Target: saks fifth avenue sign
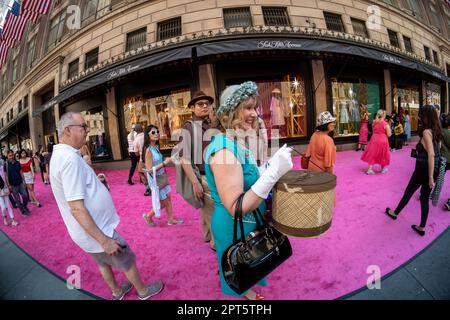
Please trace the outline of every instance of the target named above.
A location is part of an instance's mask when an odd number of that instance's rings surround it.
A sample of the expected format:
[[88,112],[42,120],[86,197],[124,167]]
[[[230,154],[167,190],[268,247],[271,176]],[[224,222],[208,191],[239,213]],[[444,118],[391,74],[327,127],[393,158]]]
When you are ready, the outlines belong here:
[[287,49],[298,48],[302,48],[302,44],[298,43],[294,43],[291,41],[285,40],[287,41],[259,41],[257,45],[258,50],[259,49]]
[[128,66],[112,71],[111,72],[107,74],[107,80],[111,80],[111,79],[119,77],[133,72],[140,68],[140,65],[135,66],[129,65]]
[[393,56],[384,54],[382,56],[383,60],[393,63],[400,64],[402,64],[402,62],[397,58]]

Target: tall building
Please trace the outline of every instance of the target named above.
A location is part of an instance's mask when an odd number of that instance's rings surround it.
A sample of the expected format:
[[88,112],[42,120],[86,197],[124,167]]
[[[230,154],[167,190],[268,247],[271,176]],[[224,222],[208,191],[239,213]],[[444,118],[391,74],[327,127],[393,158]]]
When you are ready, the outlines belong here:
[[10,51],[0,75],[0,141],[3,153],[26,146],[46,145],[50,135],[56,138],[56,124],[61,114],[68,111],[79,111],[85,114],[90,127],[89,144],[94,160],[121,160],[128,157],[126,137],[133,123],[156,124],[161,130],[161,149],[169,151],[176,142],[176,132],[191,114],[187,104],[192,94],[200,89],[218,99],[225,86],[252,80],[257,82],[260,95],[258,111],[268,130],[269,138],[280,138],[290,144],[305,144],[315,129],[315,117],[320,111],[330,110],[337,118],[335,140],[338,145],[353,143],[358,140],[360,104],[366,105],[373,116],[379,108],[392,112],[410,111],[413,131],[417,130],[417,115],[420,105],[431,103],[440,105],[443,111],[449,111],[450,39],[450,9],[445,1],[396,0],[376,1],[354,0],[315,1],[299,0],[210,0],[198,1],[176,0],[135,1],[129,0],[54,0],[50,12],[27,26],[23,40]]

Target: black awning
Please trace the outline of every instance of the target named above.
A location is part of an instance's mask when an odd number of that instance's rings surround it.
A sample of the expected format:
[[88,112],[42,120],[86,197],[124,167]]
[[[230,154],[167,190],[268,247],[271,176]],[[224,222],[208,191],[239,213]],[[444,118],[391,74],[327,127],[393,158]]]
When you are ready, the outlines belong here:
[[256,38],[233,40],[220,41],[205,43],[197,46],[197,53],[198,57],[222,53],[226,53],[261,50],[294,50],[317,51],[337,53],[354,55],[382,61],[420,71],[431,75],[443,81],[450,82],[450,77],[448,77],[439,70],[425,64],[401,57],[397,55],[390,53],[362,46],[346,43],[315,39],[283,38],[271,38],[267,37],[266,39],[262,38]]
[[44,111],[59,103],[64,101],[71,97],[88,89],[107,82],[116,78],[128,75],[134,72],[145,69],[149,67],[172,61],[183,59],[190,58],[192,54],[192,47],[190,46],[165,51],[153,54],[153,55],[143,57],[117,65],[91,77],[64,90],[59,94],[44,104],[34,109],[33,114],[33,118],[39,115]]

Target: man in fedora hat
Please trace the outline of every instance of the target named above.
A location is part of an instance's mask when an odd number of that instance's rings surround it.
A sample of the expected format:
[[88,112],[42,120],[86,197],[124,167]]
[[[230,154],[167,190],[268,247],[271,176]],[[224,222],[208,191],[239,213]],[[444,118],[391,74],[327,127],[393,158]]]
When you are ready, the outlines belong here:
[[[187,106],[192,110],[192,120],[186,121],[183,125],[184,132],[189,134],[190,141],[184,144],[180,153],[181,161],[181,165],[186,176],[192,184],[193,193],[196,200],[204,202],[201,208],[201,216],[204,241],[209,242],[212,249],[215,250],[215,246],[210,227],[214,205],[210,195],[209,187],[206,180],[203,159],[203,154],[209,143],[203,139],[205,132],[211,128],[211,122],[210,115],[212,111],[212,105],[214,101],[212,97],[207,95],[202,91],[197,91]],[[200,182],[194,171],[195,166],[201,175]]]

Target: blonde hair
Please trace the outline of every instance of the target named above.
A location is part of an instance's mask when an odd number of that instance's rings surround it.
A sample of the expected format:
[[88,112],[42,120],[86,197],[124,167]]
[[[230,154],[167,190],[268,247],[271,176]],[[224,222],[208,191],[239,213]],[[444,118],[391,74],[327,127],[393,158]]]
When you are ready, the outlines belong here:
[[[242,102],[232,111],[228,113],[225,113],[219,116],[219,120],[224,130],[230,130],[228,129],[236,130],[243,128],[242,124],[243,124],[245,120],[242,116],[242,111],[248,107],[256,107],[257,103],[257,99],[255,96],[251,96],[250,98]],[[252,125],[252,129],[258,130],[259,125],[258,124],[258,118],[255,119]]]
[[383,118],[385,114],[385,110],[379,109],[376,114],[376,120],[378,121]]

